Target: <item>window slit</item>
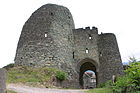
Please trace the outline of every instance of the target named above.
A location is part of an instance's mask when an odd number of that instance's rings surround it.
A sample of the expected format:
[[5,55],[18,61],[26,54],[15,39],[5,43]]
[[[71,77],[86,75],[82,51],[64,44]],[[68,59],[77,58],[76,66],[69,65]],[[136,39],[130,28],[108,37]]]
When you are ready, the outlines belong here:
[[86,49],[86,53],[89,53],[89,51],[87,47]]
[[49,36],[47,34],[47,33],[45,33],[45,37]]
[[89,35],[89,39],[92,39],[92,37],[90,33]]
[[74,58],[74,51],[73,53],[73,60]]

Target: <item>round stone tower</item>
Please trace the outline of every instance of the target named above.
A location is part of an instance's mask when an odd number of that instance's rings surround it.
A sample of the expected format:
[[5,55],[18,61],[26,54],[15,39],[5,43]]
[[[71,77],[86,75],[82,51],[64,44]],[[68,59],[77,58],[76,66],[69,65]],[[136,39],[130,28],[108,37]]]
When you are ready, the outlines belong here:
[[122,75],[123,73],[123,67],[120,54],[117,42],[116,37],[113,33],[102,33],[104,34],[100,34],[98,40],[98,49],[99,53],[100,69],[98,77],[99,76],[98,80],[99,78],[99,82],[100,84],[106,82],[107,80],[111,80],[114,74],[115,76]]
[[16,65],[35,66],[43,66],[54,67],[59,68],[64,70],[70,65],[73,60],[73,38],[73,34],[72,29],[74,29],[74,22],[71,14],[69,10],[65,7],[53,4],[46,4],[41,7],[34,12],[29,19],[28,19],[23,27],[21,35],[19,40],[17,49],[16,53],[15,62]]

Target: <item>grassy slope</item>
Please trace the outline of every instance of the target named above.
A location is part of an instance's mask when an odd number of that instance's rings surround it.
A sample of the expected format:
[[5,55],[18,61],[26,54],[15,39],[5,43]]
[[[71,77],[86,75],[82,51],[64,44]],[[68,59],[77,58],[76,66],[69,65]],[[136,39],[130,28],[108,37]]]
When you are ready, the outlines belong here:
[[40,84],[45,86],[46,87],[50,87],[51,85],[51,81],[52,83],[54,78],[55,79],[56,72],[60,70],[52,69],[54,68],[49,68],[43,67],[45,68],[40,68],[24,67],[12,67],[14,68],[10,68],[8,71],[8,75],[7,73],[8,76],[7,83],[29,83],[35,85],[36,82],[37,84],[40,83]]
[[11,90],[7,90],[7,93],[18,93]]
[[112,93],[112,90],[107,88],[95,88],[97,89],[92,89],[87,92],[88,93]]

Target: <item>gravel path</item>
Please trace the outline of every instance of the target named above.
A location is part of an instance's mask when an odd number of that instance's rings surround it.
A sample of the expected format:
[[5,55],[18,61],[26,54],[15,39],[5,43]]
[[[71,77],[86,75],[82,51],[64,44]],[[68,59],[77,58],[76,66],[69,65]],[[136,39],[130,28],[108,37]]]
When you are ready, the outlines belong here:
[[10,84],[7,86],[7,89],[15,91],[18,93],[84,93],[86,92],[83,92],[87,90],[83,90],[81,89],[82,90],[70,89],[53,89],[41,88],[37,88],[20,85]]

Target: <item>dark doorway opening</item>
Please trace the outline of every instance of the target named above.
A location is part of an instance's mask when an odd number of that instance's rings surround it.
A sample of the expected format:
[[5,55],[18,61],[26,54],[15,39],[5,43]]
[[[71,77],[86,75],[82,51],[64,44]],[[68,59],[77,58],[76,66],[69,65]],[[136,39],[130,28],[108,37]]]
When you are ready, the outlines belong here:
[[80,68],[79,82],[82,88],[95,88],[97,85],[97,75],[96,68],[94,64],[90,62],[86,62],[82,64]]

